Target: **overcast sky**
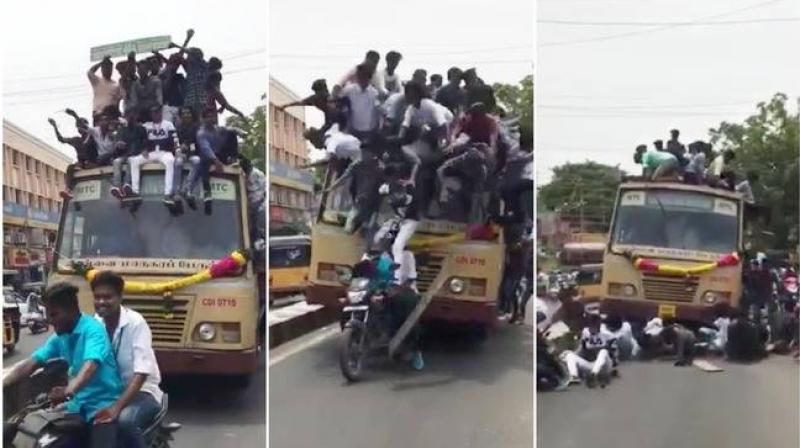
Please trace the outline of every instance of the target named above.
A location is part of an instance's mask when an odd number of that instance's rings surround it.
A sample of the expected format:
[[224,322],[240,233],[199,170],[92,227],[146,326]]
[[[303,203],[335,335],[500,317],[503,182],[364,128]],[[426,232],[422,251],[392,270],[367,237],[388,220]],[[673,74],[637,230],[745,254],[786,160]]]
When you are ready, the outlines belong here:
[[[400,51],[404,57],[397,69],[403,80],[408,79],[416,68],[425,68],[429,74],[439,73],[446,77],[446,71],[450,66],[476,67],[480,76],[487,82],[515,83],[533,71],[534,5],[531,0],[510,0],[501,2],[485,0],[464,1],[448,0],[431,1],[425,0],[394,1],[380,0],[341,0],[330,2],[318,2],[291,0],[269,0],[270,74],[303,97],[311,93],[310,86],[316,78],[326,78],[330,87],[348,70],[360,62],[368,49],[378,50],[382,57],[390,50]],[[321,115],[307,107],[308,121],[314,126],[321,121]]]
[[[631,172],[637,169],[631,158],[637,144],[650,144],[657,139],[668,140],[670,128],[679,128],[683,144],[708,137],[707,130],[724,120],[739,122],[753,112],[758,102],[768,100],[776,91],[791,95],[792,110],[796,110],[796,97],[800,92],[800,65],[796,45],[800,40],[800,22],[776,22],[718,25],[679,26],[583,26],[547,23],[541,21],[643,22],[732,21],[800,17],[800,1],[793,0],[556,0],[538,0],[536,97],[537,107],[536,149],[538,183],[549,182],[552,167],[568,162],[596,161],[621,167]],[[624,33],[637,33],[614,38],[606,37]]]
[[[92,94],[85,72],[92,65],[89,61],[89,47],[150,36],[170,35],[175,43],[182,43],[188,28],[196,30],[191,45],[201,47],[207,57],[218,56],[224,61],[222,89],[230,103],[245,113],[250,113],[261,101],[260,97],[267,91],[266,70],[266,28],[267,2],[263,0],[244,0],[235,2],[235,7],[223,7],[224,3],[209,0],[189,1],[139,0],[125,4],[93,0],[77,2],[45,2],[13,0],[4,2],[2,18],[3,64],[3,116],[34,135],[73,156],[74,150],[57,142],[47,121],[48,117],[56,118],[63,135],[75,135],[73,121],[61,111],[69,106],[85,117],[90,115]],[[107,19],[102,19],[98,12],[107,12]]]

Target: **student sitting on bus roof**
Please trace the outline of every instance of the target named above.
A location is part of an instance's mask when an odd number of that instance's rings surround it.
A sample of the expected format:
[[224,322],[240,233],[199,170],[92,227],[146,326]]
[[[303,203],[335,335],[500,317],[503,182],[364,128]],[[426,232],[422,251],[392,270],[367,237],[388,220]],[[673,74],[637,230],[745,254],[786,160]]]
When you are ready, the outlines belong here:
[[672,154],[665,151],[657,150],[647,151],[645,145],[639,145],[636,149],[634,157],[635,163],[643,165],[643,176],[649,180],[655,180],[670,176],[676,176],[679,164],[678,159]]
[[144,124],[147,134],[148,140],[147,144],[141,153],[129,158],[129,163],[131,172],[132,188],[124,193],[132,199],[138,199],[140,192],[141,166],[147,162],[157,162],[164,166],[165,171],[164,178],[164,204],[169,206],[176,205],[173,196],[174,166],[175,158],[174,153],[176,145],[175,128],[172,123],[163,119],[162,109],[161,105],[154,105],[151,110],[151,121]]
[[722,188],[728,188],[728,182],[723,178],[723,174],[727,171],[727,166],[735,157],[733,150],[725,150],[716,156],[706,171],[707,182],[710,186]]
[[65,178],[66,190],[59,193],[63,199],[72,199],[72,190],[75,184],[74,173],[77,168],[83,169],[93,167],[97,162],[97,148],[95,143],[88,130],[89,128],[87,120],[81,118],[76,121],[76,127],[78,131],[78,136],[65,138],[60,134],[55,120],[49,117],[48,121],[52,126],[55,132],[57,140],[61,143],[68,144],[74,148],[77,156],[77,163],[70,164],[67,166]]
[[705,185],[705,164],[708,150],[705,142],[698,141],[689,144],[688,162],[684,171],[684,182],[688,184],[697,185]]
[[138,122],[138,118],[141,114],[136,108],[126,109],[125,118],[125,122],[118,130],[115,136],[116,141],[115,146],[115,156],[112,162],[113,169],[112,186],[109,193],[117,199],[123,199],[125,196],[125,191],[131,191],[131,170],[129,166],[126,172],[124,183],[122,173],[123,165],[127,164],[129,158],[140,154],[145,150],[148,143],[148,137],[146,129]]
[[194,203],[193,191],[195,190],[198,180],[202,178],[203,190],[203,201],[209,204],[212,199],[210,185],[210,177],[209,173],[212,165],[221,173],[225,165],[217,158],[217,150],[224,143],[220,127],[217,124],[217,111],[214,109],[207,109],[203,114],[203,120],[202,125],[198,128],[196,138],[196,148],[193,154],[199,159],[199,163],[193,163],[192,168],[186,181],[180,192],[190,206]]

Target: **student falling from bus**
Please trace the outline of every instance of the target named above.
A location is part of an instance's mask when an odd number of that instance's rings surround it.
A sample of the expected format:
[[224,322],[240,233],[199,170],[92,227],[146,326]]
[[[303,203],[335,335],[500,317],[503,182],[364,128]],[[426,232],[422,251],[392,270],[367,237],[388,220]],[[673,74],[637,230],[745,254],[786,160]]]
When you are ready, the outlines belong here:
[[397,281],[401,281],[401,275],[404,270],[404,253],[407,244],[414,234],[420,222],[420,213],[412,185],[403,182],[399,172],[389,171],[387,175],[388,181],[380,187],[380,193],[386,196],[388,202],[394,213],[393,217],[382,224],[373,239],[377,244],[388,232],[395,232],[395,237],[391,247],[391,253],[395,262],[401,266],[395,271],[395,277]]
[[587,319],[587,326],[582,330],[579,342],[580,346],[577,352],[566,351],[563,356],[573,381],[584,378],[588,387],[593,388],[597,385],[604,387],[610,382],[610,378],[616,365],[615,359],[617,347],[616,338],[609,333],[601,333],[601,318],[599,314],[588,314]]

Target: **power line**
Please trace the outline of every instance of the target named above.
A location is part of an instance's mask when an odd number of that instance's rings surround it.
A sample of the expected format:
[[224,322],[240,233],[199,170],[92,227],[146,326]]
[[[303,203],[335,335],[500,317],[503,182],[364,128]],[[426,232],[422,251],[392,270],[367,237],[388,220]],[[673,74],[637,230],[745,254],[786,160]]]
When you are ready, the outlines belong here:
[[[545,42],[538,45],[538,47],[553,47],[605,41],[632,36],[661,31],[677,27],[677,25],[664,25],[643,30],[639,30],[589,38],[565,41],[549,42]],[[770,0],[760,3],[722,13],[700,17],[690,22],[704,21],[736,14],[742,12],[762,7],[779,2],[784,0]]]
[[537,20],[537,23],[547,24],[577,26],[677,26],[699,26],[730,25],[781,22],[795,22],[800,21],[800,18],[794,17],[788,18],[774,18],[752,19],[721,21],[674,21],[670,22],[626,21],[581,21],[559,20],[549,20],[547,19]]
[[[488,53],[500,51],[519,50],[524,49],[533,50],[533,45],[516,45],[512,46],[490,48],[457,50],[447,51],[414,53],[410,55],[414,57],[423,56],[444,56],[458,54],[483,53]],[[270,58],[283,59],[348,59],[359,60],[358,56],[351,54],[310,54],[278,53],[269,55]],[[408,55],[404,55],[405,60]]]

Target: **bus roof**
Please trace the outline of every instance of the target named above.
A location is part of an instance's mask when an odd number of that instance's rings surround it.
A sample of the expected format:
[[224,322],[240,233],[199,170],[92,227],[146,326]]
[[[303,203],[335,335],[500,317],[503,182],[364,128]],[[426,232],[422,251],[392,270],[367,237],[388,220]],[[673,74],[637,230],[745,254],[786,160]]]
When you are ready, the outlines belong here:
[[695,192],[723,197],[735,200],[742,200],[743,197],[741,193],[723,189],[711,187],[706,185],[692,185],[679,182],[659,181],[644,182],[638,181],[628,181],[620,184],[620,190],[633,190],[664,189]]
[[[76,170],[75,175],[76,179],[101,175],[109,175],[113,174],[113,168],[110,166],[102,166],[100,167]],[[242,173],[239,164],[237,163],[230,165],[225,165],[223,172],[225,174],[231,174],[238,175]],[[163,171],[163,167],[157,163],[152,162],[142,165],[143,170],[148,171]],[[218,170],[211,173],[215,173],[219,174]]]

